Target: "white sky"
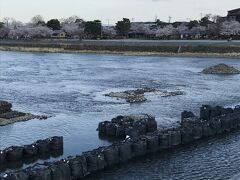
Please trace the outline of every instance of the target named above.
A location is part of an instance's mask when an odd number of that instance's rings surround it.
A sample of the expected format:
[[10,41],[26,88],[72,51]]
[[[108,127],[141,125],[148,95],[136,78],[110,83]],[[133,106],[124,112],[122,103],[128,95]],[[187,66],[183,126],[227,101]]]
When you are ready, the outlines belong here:
[[65,18],[72,15],[76,15],[86,20],[101,19],[106,25],[108,21],[112,24],[125,17],[135,21],[153,21],[156,15],[161,20],[167,21],[169,16],[171,16],[173,21],[181,20],[182,21],[193,19],[199,19],[201,13],[204,14],[210,13],[225,16],[230,9],[240,8],[240,0],[0,0],[0,20],[4,17],[12,17],[23,22],[27,22],[35,15],[39,14],[43,16],[46,21],[52,18]]

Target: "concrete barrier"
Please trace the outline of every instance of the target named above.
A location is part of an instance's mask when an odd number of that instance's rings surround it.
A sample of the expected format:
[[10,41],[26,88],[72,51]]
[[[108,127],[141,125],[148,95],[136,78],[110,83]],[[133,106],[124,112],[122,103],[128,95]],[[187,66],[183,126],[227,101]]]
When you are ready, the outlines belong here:
[[68,162],[64,160],[60,161],[59,161],[52,163],[48,163],[50,164],[49,167],[51,171],[51,179],[54,180],[71,180],[71,170],[70,166]]
[[119,159],[120,163],[124,163],[128,161],[133,158],[133,153],[132,142],[128,140],[124,141],[119,143]]
[[19,146],[13,146],[11,147],[6,149],[6,157],[7,161],[17,161],[22,159],[23,157],[23,152],[24,148]]
[[43,140],[39,140],[34,143],[29,145],[19,146],[14,146],[7,148],[4,150],[0,150],[0,165],[2,165],[6,163],[19,161],[28,158],[32,158],[36,157],[41,154],[51,152],[59,151],[63,150],[63,137],[58,137],[57,136]]
[[[7,179],[10,177],[20,177],[21,180],[27,177],[30,179],[45,180],[69,180],[71,179],[76,180],[81,179],[91,174],[129,161],[135,158],[146,155],[150,153],[154,153],[181,145],[185,145],[197,140],[211,136],[216,135],[234,130],[240,127],[240,114],[239,107],[232,109],[219,107],[203,106],[200,110],[200,117],[196,117],[192,112],[186,112],[182,113],[182,119],[180,127],[164,130],[160,130],[135,137],[130,137],[106,147],[101,147],[84,153],[80,156],[72,157],[55,162],[47,163],[15,172],[11,173],[5,174],[0,179]],[[121,121],[121,118],[117,117],[114,121]],[[4,161],[5,155],[3,151],[2,161]],[[101,123],[101,128],[103,127]]]
[[149,132],[152,132],[157,131],[157,123],[154,117],[145,114],[141,114],[141,115],[118,116],[109,121],[100,122],[98,126],[98,130],[100,135],[103,135],[111,137],[115,137],[123,139],[127,136],[134,137],[145,134]]
[[28,178],[32,180],[51,180],[52,178],[51,170],[48,166],[39,164],[37,164],[37,165],[33,167],[29,173],[26,174],[28,174]]
[[102,148],[101,148],[91,151],[83,153],[83,154],[85,157],[87,163],[87,167],[88,171],[89,172],[91,173],[96,171],[103,170],[105,166],[106,162],[105,164],[105,158],[104,153]]
[[85,177],[90,174],[88,171],[87,162],[85,156],[75,156],[77,157],[72,157],[68,158],[68,162],[70,166],[71,172],[71,176],[73,180],[76,180],[81,179]]
[[106,164],[107,167],[111,167],[111,166],[119,164],[120,160],[119,151],[119,146],[112,145],[110,146],[109,146],[103,149],[103,153],[105,158]]
[[147,153],[147,142],[145,138],[140,137],[140,138],[135,139],[132,141],[133,155],[134,158],[146,155]]
[[23,156],[27,158],[33,157],[38,155],[38,150],[37,145],[36,147],[33,143],[32,145],[25,145],[23,149]]
[[50,150],[54,150],[52,151],[56,150],[60,150],[63,149],[63,137],[59,137],[55,136],[56,137],[49,138],[50,146]]
[[0,153],[0,164],[4,164],[6,161],[6,150],[1,150]]

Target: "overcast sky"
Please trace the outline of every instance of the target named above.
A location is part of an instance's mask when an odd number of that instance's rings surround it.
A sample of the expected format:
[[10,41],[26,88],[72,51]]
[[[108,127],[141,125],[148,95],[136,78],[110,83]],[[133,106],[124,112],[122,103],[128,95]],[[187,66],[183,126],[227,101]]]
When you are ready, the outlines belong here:
[[210,13],[224,16],[230,9],[240,8],[240,0],[0,0],[0,20],[4,17],[12,17],[23,22],[27,22],[35,15],[39,14],[43,16],[46,21],[52,18],[64,18],[72,15],[76,15],[86,20],[101,19],[105,25],[108,21],[112,24],[125,17],[135,21],[153,21],[156,16],[161,20],[167,21],[169,16],[171,16],[173,21],[184,21],[192,19],[199,19],[201,14],[205,14]]

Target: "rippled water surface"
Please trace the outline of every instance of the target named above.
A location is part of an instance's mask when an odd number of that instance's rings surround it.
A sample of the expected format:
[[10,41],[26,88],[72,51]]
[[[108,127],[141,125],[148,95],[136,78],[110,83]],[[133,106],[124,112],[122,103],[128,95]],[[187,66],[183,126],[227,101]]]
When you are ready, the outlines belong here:
[[[0,149],[13,145],[28,144],[36,140],[56,135],[64,135],[64,157],[77,154],[104,145],[109,145],[108,141],[99,139],[96,129],[99,122],[103,120],[109,120],[115,116],[121,114],[149,113],[155,116],[160,127],[169,126],[179,121],[181,111],[188,110],[198,113],[199,107],[203,104],[230,106],[239,104],[240,98],[240,75],[229,76],[205,75],[199,72],[204,68],[219,63],[225,63],[235,66],[240,69],[240,59],[197,58],[154,57],[110,55],[66,54],[26,53],[14,52],[0,52],[0,99],[6,100],[13,103],[14,109],[35,114],[44,114],[53,116],[47,120],[34,120],[18,123],[0,128]],[[151,156],[98,175],[99,179],[225,179],[240,171],[240,160],[239,156],[240,142],[240,134],[236,132],[229,136],[225,136],[198,143],[188,147],[182,147],[172,151],[155,156]],[[117,91],[135,88],[146,87],[157,87],[166,90],[184,90],[186,95],[164,98],[154,94],[147,94],[148,101],[141,104],[130,105],[124,101],[120,101],[103,96],[104,92]]]

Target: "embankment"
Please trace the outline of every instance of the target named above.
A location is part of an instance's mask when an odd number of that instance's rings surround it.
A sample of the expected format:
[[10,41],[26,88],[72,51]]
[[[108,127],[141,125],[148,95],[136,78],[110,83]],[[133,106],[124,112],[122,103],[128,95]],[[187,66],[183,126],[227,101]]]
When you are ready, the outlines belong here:
[[154,55],[177,56],[186,56],[209,57],[240,57],[240,42],[214,41],[171,41],[137,40],[51,40],[0,40],[0,50],[9,51],[16,51],[39,52],[61,52],[70,53],[74,52],[81,53],[106,53],[115,54],[138,55]]

